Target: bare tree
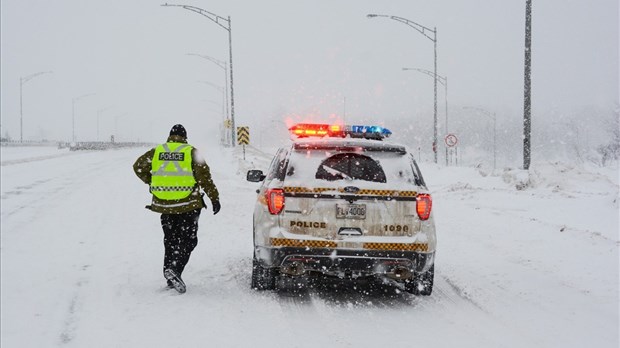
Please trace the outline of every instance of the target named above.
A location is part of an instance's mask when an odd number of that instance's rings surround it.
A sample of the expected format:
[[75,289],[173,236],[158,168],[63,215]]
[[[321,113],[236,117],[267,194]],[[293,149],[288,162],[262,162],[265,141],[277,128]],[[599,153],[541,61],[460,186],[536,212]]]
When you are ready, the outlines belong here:
[[607,128],[609,131],[611,138],[610,143],[601,145],[597,148],[597,152],[601,155],[601,163],[603,167],[611,160],[617,161],[620,157],[620,109],[617,105],[616,108],[612,116],[606,123]]

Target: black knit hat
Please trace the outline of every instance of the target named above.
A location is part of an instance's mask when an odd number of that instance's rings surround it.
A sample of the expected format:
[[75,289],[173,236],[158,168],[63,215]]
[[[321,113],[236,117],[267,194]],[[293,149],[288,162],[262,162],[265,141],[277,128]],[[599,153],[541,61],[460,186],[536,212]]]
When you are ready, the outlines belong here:
[[172,127],[172,128],[169,135],[171,136],[175,135],[180,136],[184,138],[187,138],[187,134],[185,129],[181,124],[177,124]]

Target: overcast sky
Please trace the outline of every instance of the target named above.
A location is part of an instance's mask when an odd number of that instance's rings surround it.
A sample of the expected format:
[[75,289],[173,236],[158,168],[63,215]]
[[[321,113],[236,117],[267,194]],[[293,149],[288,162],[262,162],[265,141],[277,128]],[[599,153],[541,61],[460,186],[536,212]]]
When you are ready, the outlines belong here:
[[[524,0],[443,0],[431,1],[409,0],[377,1],[366,0],[264,1],[234,0],[188,1],[176,3],[193,5],[226,17],[231,15],[236,125],[249,125],[255,142],[260,131],[268,135],[286,119],[318,121],[346,115],[346,122],[375,122],[388,127],[410,122],[409,127],[426,128],[432,123],[433,101],[433,78],[415,71],[402,71],[403,67],[433,70],[433,42],[408,26],[386,18],[366,18],[367,13],[396,15],[438,30],[438,74],[447,77],[451,119],[475,117],[462,111],[464,105],[480,106],[506,117],[523,117]],[[23,84],[23,139],[47,139],[70,140],[72,132],[72,99],[91,92],[97,94],[75,102],[75,125],[77,140],[95,140],[97,136],[97,114],[99,109],[101,140],[115,133],[119,139],[163,141],[173,123],[186,124],[190,138],[216,138],[222,119],[222,93],[213,85],[225,87],[224,72],[218,65],[187,53],[207,55],[228,62],[228,32],[204,17],[181,8],[159,6],[165,1],[127,0],[1,0],[1,132],[19,140],[20,124],[20,78],[42,71],[54,71],[37,77]],[[533,116],[538,119],[584,107],[612,108],[618,101],[618,0],[533,0]],[[444,126],[444,88],[440,85],[438,91],[440,128]]]

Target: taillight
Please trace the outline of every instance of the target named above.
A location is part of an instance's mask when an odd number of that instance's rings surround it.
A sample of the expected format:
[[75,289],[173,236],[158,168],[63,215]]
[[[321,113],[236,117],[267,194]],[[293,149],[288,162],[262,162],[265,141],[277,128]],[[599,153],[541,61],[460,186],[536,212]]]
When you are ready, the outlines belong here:
[[285,203],[284,190],[277,188],[275,189],[268,189],[266,193],[267,205],[270,213],[275,215],[280,213],[284,207]]
[[416,210],[420,220],[426,220],[430,217],[432,206],[432,199],[430,195],[428,194],[418,194],[417,198],[416,199]]

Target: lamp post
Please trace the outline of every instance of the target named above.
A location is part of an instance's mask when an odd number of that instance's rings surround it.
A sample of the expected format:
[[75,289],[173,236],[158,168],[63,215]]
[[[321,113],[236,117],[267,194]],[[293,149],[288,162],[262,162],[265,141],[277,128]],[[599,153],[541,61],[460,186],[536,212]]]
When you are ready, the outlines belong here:
[[492,119],[493,121],[493,168],[495,172],[496,166],[496,156],[497,152],[496,139],[497,130],[496,125],[496,114],[492,113],[485,109],[479,107],[475,107],[467,106],[462,109],[472,110],[476,111]]
[[[210,86],[216,89],[221,92],[222,92],[223,95],[226,95],[226,89],[223,87],[208,81],[196,81],[196,82],[205,84]],[[226,136],[226,132],[222,129],[222,133],[223,137],[222,136],[219,142],[224,143],[229,140]],[[227,124],[226,120],[225,119],[222,125],[225,128]],[[224,116],[224,104],[222,104],[222,113]],[[213,102],[209,100],[205,100],[212,103],[214,103]],[[231,144],[229,145],[232,147],[235,145]]]
[[[224,75],[225,89],[228,90],[228,86],[227,69],[228,71],[227,63],[224,61],[219,60],[209,56],[205,55],[196,54],[192,53],[188,53],[187,55],[197,56],[210,61],[212,62],[224,70]],[[225,99],[226,110],[225,115],[227,119],[229,115],[228,94],[229,93],[224,93]]]
[[[224,75],[225,89],[223,94],[224,100],[223,105],[225,105],[225,112],[223,112],[224,119],[223,122],[224,126],[227,122],[226,121],[230,118],[229,114],[228,93],[226,92],[228,89],[227,67],[227,63],[225,62],[209,56],[192,53],[188,53],[187,55],[196,56],[208,60],[212,62],[224,70]],[[233,144],[229,142],[229,146],[233,147]],[[225,140],[230,142],[229,138]]]
[[[423,35],[434,43],[434,71],[433,75],[434,79],[434,129],[433,142],[434,162],[438,163],[437,152],[437,135],[438,131],[437,112],[437,67],[437,30],[435,26],[432,30],[429,28],[404,18],[396,16],[373,14],[368,14],[367,18],[383,17],[391,19],[405,24],[411,27]],[[430,33],[434,34],[431,36],[428,34]]]
[[112,108],[113,107],[109,106],[107,107],[98,109],[97,112],[97,136],[96,140],[99,141],[99,123],[100,115],[104,112]]
[[[436,74],[426,69],[414,68],[403,68],[403,71],[412,70],[420,72],[432,77],[436,77],[437,81],[445,87],[445,91],[444,95],[445,99],[445,135],[449,135],[448,120],[448,84],[447,75],[446,77],[439,75],[434,75]],[[446,167],[448,164],[448,148],[446,145]]]
[[127,115],[127,112],[114,116],[114,138],[115,140],[119,140],[118,130],[117,125],[119,117],[120,118],[122,118]]
[[263,145],[263,133],[265,133],[264,130],[273,125],[278,126],[282,126],[282,121],[275,120],[271,119],[268,123],[263,124],[259,133],[259,146],[261,150],[264,150]]
[[[224,96],[226,93],[226,89],[223,87],[211,82],[207,81],[197,81],[195,82],[200,83],[208,85],[216,89],[221,92]],[[224,114],[224,104],[222,104],[222,114]]]
[[74,142],[76,141],[75,132],[75,103],[80,100],[89,96],[92,96],[96,94],[94,93],[89,93],[91,94],[86,94],[76,97],[75,96],[72,100],[72,141]]
[[170,6],[181,7],[185,9],[199,14],[207,18],[228,32],[229,42],[229,56],[230,78],[230,109],[231,131],[232,146],[236,146],[235,130],[234,107],[234,99],[233,76],[233,66],[232,43],[232,28],[230,15],[226,18],[225,18],[216,14],[194,6],[185,5],[169,4],[166,3],[160,6]]
[[29,75],[25,77],[20,77],[20,142],[23,142],[23,85],[32,79],[38,76],[49,73],[52,73],[52,71],[42,71],[44,72],[39,72]]
[[208,81],[197,81],[195,82],[200,83],[212,86],[214,88],[223,93],[226,91],[224,87],[218,85]]

